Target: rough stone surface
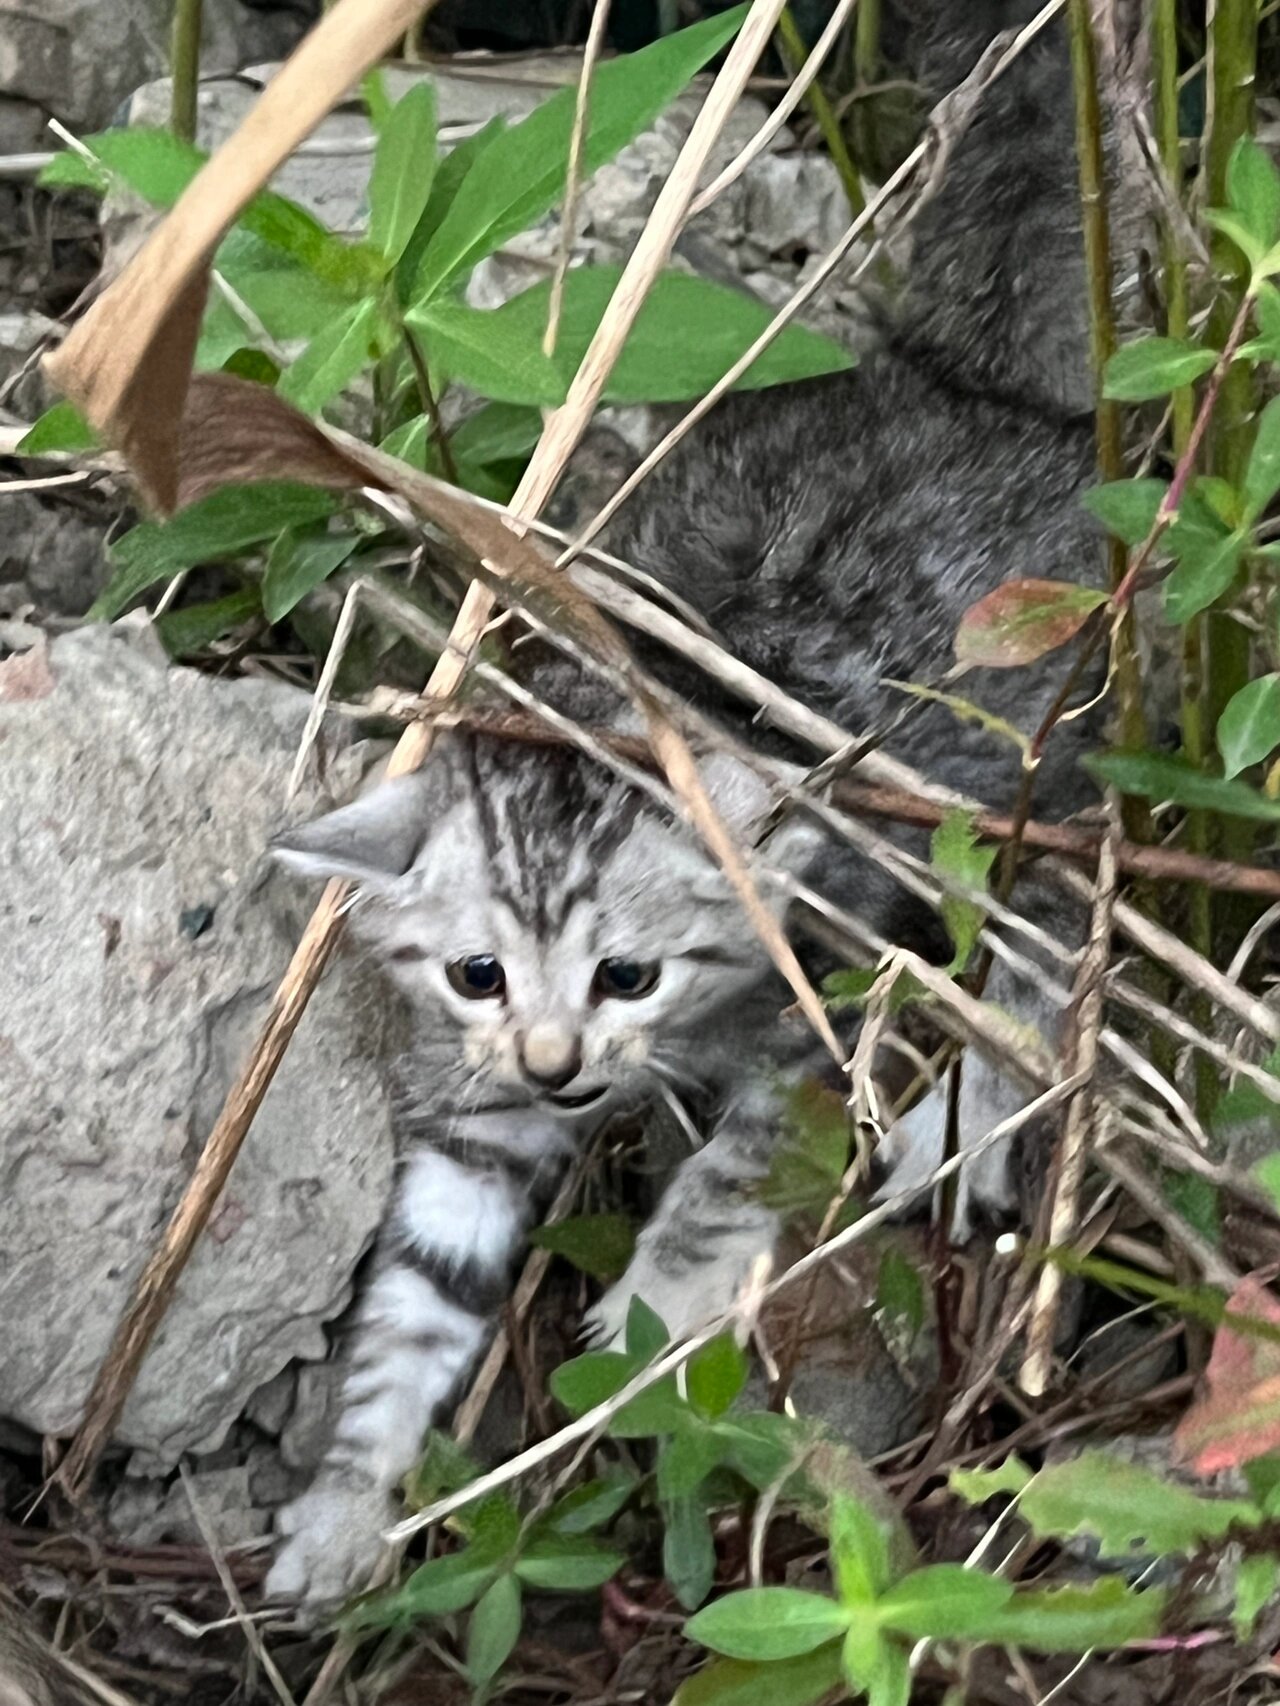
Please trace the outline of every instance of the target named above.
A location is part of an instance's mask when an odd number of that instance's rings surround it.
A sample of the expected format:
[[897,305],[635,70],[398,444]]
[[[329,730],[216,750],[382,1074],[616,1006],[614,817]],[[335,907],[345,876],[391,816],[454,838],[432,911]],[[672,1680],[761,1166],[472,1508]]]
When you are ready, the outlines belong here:
[[[0,0],[0,98],[34,107],[76,129],[98,128],[106,124],[142,76],[155,75],[168,65],[173,0],[4,0]],[[287,7],[262,10],[234,0],[205,0],[202,63],[205,73],[230,73],[248,60],[287,52],[304,31],[304,18]]]
[[[55,1435],[71,1430],[132,1282],[172,1207],[296,940],[308,901],[264,865],[263,844],[283,824],[285,784],[307,708],[304,695],[265,680],[220,681],[168,665],[151,633],[130,623],[69,633],[48,647],[46,692],[0,701],[0,1295],[0,1413]],[[214,1448],[254,1393],[291,1361],[325,1354],[324,1326],[347,1302],[353,1272],[377,1225],[390,1181],[391,1142],[376,1060],[391,1047],[386,1016],[356,966],[341,961],[321,985],[258,1117],[207,1235],[201,1241],[127,1406],[118,1435],[163,1465],[185,1450]],[[362,754],[339,738],[327,741],[323,788],[312,775],[292,810],[308,815],[353,787]]]

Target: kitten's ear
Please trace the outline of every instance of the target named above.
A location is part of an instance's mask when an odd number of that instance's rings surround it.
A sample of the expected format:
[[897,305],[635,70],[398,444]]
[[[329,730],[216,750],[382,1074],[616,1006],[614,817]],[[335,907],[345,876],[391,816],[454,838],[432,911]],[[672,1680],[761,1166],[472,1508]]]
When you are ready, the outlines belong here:
[[[752,845],[780,799],[779,792],[753,768],[728,752],[715,752],[698,760],[698,772],[710,798],[731,832]],[[766,863],[797,874],[809,864],[822,840],[821,832],[811,819],[793,810],[770,835],[762,851]],[[805,774],[799,767],[793,767],[797,781]]]
[[270,854],[291,871],[304,876],[352,878],[371,888],[388,888],[413,866],[437,812],[433,811],[429,778],[424,774],[411,774],[383,782],[350,804],[275,837],[270,844]]

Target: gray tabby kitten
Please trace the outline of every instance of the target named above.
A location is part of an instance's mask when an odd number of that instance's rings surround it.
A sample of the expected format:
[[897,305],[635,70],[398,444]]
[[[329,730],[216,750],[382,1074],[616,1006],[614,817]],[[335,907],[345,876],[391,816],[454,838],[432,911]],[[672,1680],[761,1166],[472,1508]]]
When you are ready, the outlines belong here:
[[[608,1341],[639,1293],[678,1336],[731,1305],[778,1228],[747,1187],[766,1170],[778,1123],[778,1077],[809,1055],[810,1040],[778,1019],[787,996],[726,882],[693,835],[604,769],[572,751],[455,734],[420,775],[395,781],[277,843],[279,858],[305,877],[354,877],[361,888],[351,927],[411,1007],[415,1041],[398,1074],[402,1171],[356,1331],[334,1441],[312,1487],[280,1516],[283,1543],[267,1591],[323,1606],[360,1587],[427,1425],[444,1413],[489,1336],[514,1260],[568,1157],[615,1112],[676,1096],[707,1138],[670,1185],[624,1279],[597,1306],[590,1328]],[[1079,581],[1101,574],[1100,553],[1077,498],[1092,469],[1092,440],[1067,54],[1059,32],[1039,43],[989,94],[916,233],[915,293],[884,350],[850,374],[727,400],[625,509],[609,545],[697,605],[728,648],[820,712],[855,730],[878,725],[896,704],[883,679],[932,681],[948,669],[959,616],[992,586],[1020,574]],[[939,782],[1006,804],[1017,782],[1016,754],[938,709],[913,717],[888,748]],[[941,90],[965,75],[993,33],[1032,14],[1026,0],[945,0],[924,10],[924,75]],[[822,849],[820,883],[892,939],[928,943],[937,926],[907,905],[891,878],[842,848]],[[1061,660],[1031,672],[979,672],[964,690],[1022,727],[1034,727],[1061,682]],[[748,769],[720,756],[704,763],[705,784],[731,827],[747,840],[772,802]],[[926,1173],[942,1147],[942,1103],[929,1097],[889,1137],[897,1184]],[[1024,1098],[980,1058],[966,1066],[960,1139],[979,1138]],[[1039,810],[1063,814],[1088,796],[1075,762],[1084,731],[1068,729],[1041,772]],[[1007,1205],[1006,1158],[989,1153],[967,1170],[963,1210]],[[770,865],[796,871],[812,864],[818,843],[806,826],[789,823],[768,842]],[[1041,995],[1009,986],[999,966],[987,993],[1044,1030],[1054,1023]],[[666,679],[727,718],[739,715],[669,664],[645,657]],[[572,707],[585,721],[605,722],[617,708],[584,683]],[[781,917],[786,896],[765,879],[765,893]]]

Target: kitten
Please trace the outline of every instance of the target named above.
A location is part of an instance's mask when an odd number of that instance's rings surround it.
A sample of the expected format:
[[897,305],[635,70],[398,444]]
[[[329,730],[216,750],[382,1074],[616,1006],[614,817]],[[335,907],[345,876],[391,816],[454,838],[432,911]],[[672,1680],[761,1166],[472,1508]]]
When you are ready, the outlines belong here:
[[[425,768],[281,839],[277,856],[302,876],[355,878],[360,894],[351,931],[380,960],[411,1009],[415,1042],[397,1071],[402,1172],[360,1316],[333,1444],[310,1490],[286,1510],[268,1592],[323,1606],[360,1587],[427,1425],[445,1412],[489,1335],[516,1254],[569,1156],[617,1111],[676,1096],[708,1137],[668,1189],[626,1275],[593,1314],[596,1337],[612,1338],[639,1293],[678,1336],[730,1305],[778,1228],[748,1187],[765,1172],[777,1132],[781,1080],[811,1058],[812,1038],[778,1018],[787,995],[724,878],[691,832],[604,769],[573,751],[454,733]],[[732,652],[850,730],[879,726],[897,705],[884,679],[933,681],[948,669],[960,615],[995,584],[1021,574],[1075,581],[1101,577],[1101,550],[1077,499],[1093,460],[1068,63],[1060,26],[991,90],[915,234],[914,292],[889,345],[850,374],[726,400],[624,509],[609,545],[696,605]],[[928,944],[938,929],[884,872],[790,821],[768,841],[771,867],[802,871],[893,939]],[[1007,806],[1018,780],[1016,751],[928,706],[886,744],[941,784]],[[995,30],[1031,15],[1025,0],[948,0],[929,11],[923,61],[939,88],[960,80]],[[1059,688],[1067,659],[1024,672],[975,672],[962,691],[1024,728],[1033,728]],[[745,845],[773,802],[744,765],[721,755],[702,763],[707,791]],[[979,1058],[966,1066],[959,1135],[970,1143],[1023,1102],[1023,1093]],[[1070,724],[1041,767],[1036,797],[1049,816],[1074,810],[1089,794],[1075,761],[1089,732]],[[927,1174],[942,1146],[942,1108],[934,1095],[889,1136],[899,1183]],[[1007,1203],[1006,1159],[989,1151],[966,1172],[961,1211]],[[1054,1021],[1041,993],[1014,988],[998,962],[987,995],[1047,1031]],[[646,652],[646,661],[692,699],[746,726],[701,680]],[[617,707],[587,682],[575,689],[574,713],[599,724]],[[783,916],[784,889],[764,879],[765,898]]]

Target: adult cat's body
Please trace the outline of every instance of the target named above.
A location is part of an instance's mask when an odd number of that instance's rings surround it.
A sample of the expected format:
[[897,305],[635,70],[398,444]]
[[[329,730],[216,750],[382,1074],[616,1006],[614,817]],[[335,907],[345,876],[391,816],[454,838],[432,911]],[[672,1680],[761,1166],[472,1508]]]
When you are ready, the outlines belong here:
[[[331,1601],[360,1584],[399,1481],[484,1343],[519,1246],[569,1154],[619,1108],[677,1096],[709,1140],[684,1166],[641,1239],[632,1269],[596,1312],[599,1332],[612,1333],[639,1292],[677,1334],[728,1305],[775,1234],[774,1218],[743,1187],[765,1169],[777,1129],[778,1080],[809,1040],[778,1017],[786,996],[730,889],[694,837],[605,770],[573,752],[458,734],[426,768],[283,840],[282,857],[305,874],[354,876],[363,892],[352,926],[411,1003],[416,1043],[399,1071],[403,1173],[359,1320],[334,1443],[313,1487],[282,1515],[286,1543],[267,1584],[273,1592]],[[1077,502],[1092,456],[1068,74],[1063,41],[1054,35],[993,89],[915,237],[917,287],[893,344],[849,375],[729,400],[624,511],[610,545],[697,605],[727,646],[804,701],[853,730],[882,723],[894,700],[883,680],[933,680],[948,667],[958,618],[983,593],[1017,574],[1080,581],[1100,572],[1098,548]],[[939,781],[1003,805],[1017,777],[1013,749],[928,707],[888,747]],[[1025,4],[947,0],[925,59],[939,87],[963,76],[995,29],[1029,15]],[[828,847],[820,860],[821,879],[890,937],[921,928],[887,875]],[[1061,681],[1061,666],[970,680],[964,690],[1022,726],[1034,725]],[[734,761],[708,760],[703,779],[728,823],[746,833],[770,804],[767,790]],[[979,1060],[967,1072],[961,1139],[982,1135],[1019,1095]],[[1045,810],[1071,810],[1084,789],[1068,734],[1040,778]],[[919,1168],[938,1119],[930,1104],[896,1140],[900,1160]],[[792,867],[814,854],[812,832],[785,826],[768,844],[772,863]],[[970,1183],[972,1200],[1002,1200],[1004,1166],[985,1157]],[[603,722],[615,707],[589,689],[574,708]],[[703,685],[664,671],[697,698]]]

